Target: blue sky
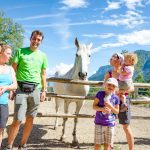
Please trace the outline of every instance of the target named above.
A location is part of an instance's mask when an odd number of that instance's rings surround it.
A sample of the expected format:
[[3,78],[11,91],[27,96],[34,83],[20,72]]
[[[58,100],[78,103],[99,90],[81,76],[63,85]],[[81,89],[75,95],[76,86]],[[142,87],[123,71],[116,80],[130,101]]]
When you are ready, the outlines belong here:
[[52,76],[57,68],[65,69],[72,66],[74,62],[74,57],[76,50],[74,43],[75,36],[80,42],[88,44],[92,42],[93,44],[90,66],[89,67],[89,76],[93,74],[101,66],[109,64],[109,59],[114,52],[120,52],[126,49],[131,52],[140,49],[149,50],[150,42],[150,19],[149,15],[150,4],[150,0],[6,0],[0,2],[0,10],[4,10],[6,17],[12,18],[14,21],[22,25],[25,30],[24,46],[29,46],[29,41],[30,35],[33,30],[38,29],[44,32],[45,36],[44,40],[40,48],[42,50],[47,54],[49,62],[48,74]]

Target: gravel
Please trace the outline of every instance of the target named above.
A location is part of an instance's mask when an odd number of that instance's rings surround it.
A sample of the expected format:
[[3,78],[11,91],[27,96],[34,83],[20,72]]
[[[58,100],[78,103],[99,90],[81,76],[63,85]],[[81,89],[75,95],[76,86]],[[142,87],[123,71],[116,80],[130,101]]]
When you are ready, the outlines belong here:
[[[66,133],[66,138],[64,142],[60,141],[60,137],[62,129],[62,118],[59,118],[59,127],[55,130],[54,131],[54,126],[55,118],[53,117],[36,117],[34,121],[34,124],[33,128],[32,133],[28,141],[28,149],[31,150],[71,150],[76,149],[91,150],[93,149],[94,129],[94,124],[93,122],[94,118],[79,118],[79,122],[77,128],[77,137],[80,144],[78,145],[81,147],[72,147],[71,143],[72,143],[73,120],[73,118],[69,118],[66,125],[67,128]],[[150,108],[148,108],[137,106],[133,106],[133,104],[131,108],[132,114],[132,116],[142,116],[143,118],[137,119],[132,119],[131,123],[131,127],[132,127],[135,139],[135,150],[146,150],[150,149],[150,119],[149,121],[150,113]],[[126,140],[122,127],[118,124],[118,119],[117,122],[115,133],[115,144],[116,150],[127,150],[128,146]],[[41,103],[39,110],[40,113],[45,114],[55,113],[55,105],[53,100],[49,101],[48,101]],[[86,114],[93,115],[96,113],[95,112],[92,108],[92,102],[90,101],[86,101],[80,112],[82,114]],[[14,143],[14,150],[17,150],[17,148],[21,135],[23,126],[21,124],[21,127],[17,137]],[[70,113],[73,114],[75,109],[75,104],[71,102],[69,109]],[[10,110],[10,114],[13,113],[13,103],[14,102],[10,101],[9,106]],[[7,130],[5,130],[4,134],[4,138],[3,145],[6,145],[7,135]],[[11,123],[13,118],[11,117],[10,116],[7,125],[7,129]],[[63,105],[62,104],[61,111],[63,107]],[[144,119],[145,116],[146,118]]]

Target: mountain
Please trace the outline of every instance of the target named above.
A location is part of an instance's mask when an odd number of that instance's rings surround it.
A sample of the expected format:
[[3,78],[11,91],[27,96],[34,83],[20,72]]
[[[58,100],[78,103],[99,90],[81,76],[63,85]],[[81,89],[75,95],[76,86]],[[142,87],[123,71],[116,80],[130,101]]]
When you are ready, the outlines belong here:
[[[138,56],[138,62],[135,67],[135,71],[134,76],[133,78],[135,82],[150,82],[150,68],[149,70],[150,66],[150,51],[142,50],[136,50],[135,52]],[[89,80],[100,81],[102,81],[104,79],[104,75],[110,70],[111,70],[111,66],[109,65],[105,65],[107,66],[101,66],[96,73],[89,77]]]
[[150,58],[149,58],[144,65],[143,68],[144,79],[146,82],[150,82]]
[[89,77],[89,80],[98,81],[102,81],[104,79],[104,75],[107,74],[105,73],[109,71],[113,68],[109,65],[105,66],[101,66],[96,73]]

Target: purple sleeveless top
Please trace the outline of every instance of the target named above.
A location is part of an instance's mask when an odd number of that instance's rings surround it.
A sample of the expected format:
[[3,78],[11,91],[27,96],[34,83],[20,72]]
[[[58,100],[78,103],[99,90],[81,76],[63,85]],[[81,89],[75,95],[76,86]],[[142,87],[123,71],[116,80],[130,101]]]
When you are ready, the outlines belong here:
[[[109,127],[115,126],[115,115],[114,113],[106,114],[102,113],[101,111],[97,111],[96,113],[95,120],[95,124],[105,126],[111,126]],[[100,99],[99,100],[98,106],[100,107],[104,107],[104,103],[105,91],[100,91],[96,94],[96,98]],[[112,94],[110,101],[110,103],[114,106],[119,105],[119,98],[114,94]]]

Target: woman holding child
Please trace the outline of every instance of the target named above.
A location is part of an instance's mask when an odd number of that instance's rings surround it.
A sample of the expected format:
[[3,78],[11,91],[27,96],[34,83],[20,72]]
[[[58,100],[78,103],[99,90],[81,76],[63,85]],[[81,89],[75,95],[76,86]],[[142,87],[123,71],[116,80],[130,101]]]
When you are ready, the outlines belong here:
[[[114,68],[106,74],[104,80],[104,82],[106,82],[108,78],[112,77],[116,78],[119,82],[119,89],[118,96],[120,100],[120,106],[118,118],[119,120],[119,124],[121,124],[126,135],[126,137],[128,144],[129,150],[133,150],[134,146],[134,139],[132,131],[130,125],[131,114],[130,109],[130,103],[127,92],[128,93],[134,91],[134,88],[132,79],[134,68],[135,63],[136,65],[137,59],[137,55],[132,53],[128,53],[124,55],[117,53],[116,53],[111,57],[110,61],[110,65]],[[125,57],[125,62],[124,60]]]

